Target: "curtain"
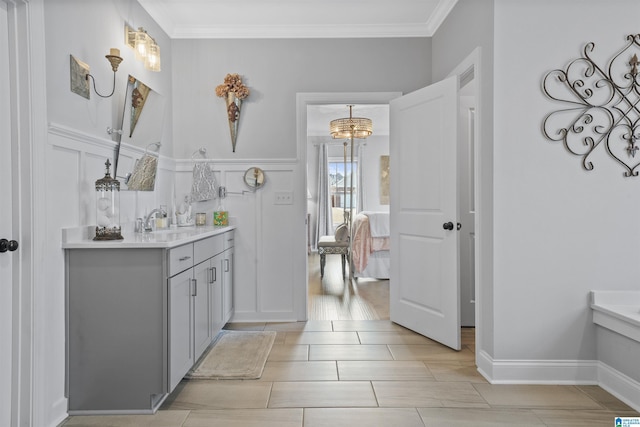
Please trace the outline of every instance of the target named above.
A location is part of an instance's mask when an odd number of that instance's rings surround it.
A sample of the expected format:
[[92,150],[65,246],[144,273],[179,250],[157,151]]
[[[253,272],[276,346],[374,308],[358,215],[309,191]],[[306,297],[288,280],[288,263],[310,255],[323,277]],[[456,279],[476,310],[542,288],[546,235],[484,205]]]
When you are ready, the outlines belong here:
[[358,159],[356,175],[357,183],[357,212],[360,212],[364,210],[365,202],[365,195],[364,178],[364,170],[363,172],[365,162],[364,159],[364,143],[359,143],[357,147],[357,159]]
[[329,173],[328,148],[328,143],[323,143],[318,146],[319,153],[318,158],[318,200],[317,225],[315,239],[316,245],[321,236],[329,235],[333,235],[333,229],[331,209]]

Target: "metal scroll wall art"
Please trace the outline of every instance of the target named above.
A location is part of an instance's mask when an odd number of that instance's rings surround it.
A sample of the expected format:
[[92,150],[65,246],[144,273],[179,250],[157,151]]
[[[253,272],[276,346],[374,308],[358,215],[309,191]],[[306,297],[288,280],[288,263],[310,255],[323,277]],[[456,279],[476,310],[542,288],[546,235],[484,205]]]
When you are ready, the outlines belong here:
[[638,176],[640,167],[640,155],[636,157],[640,135],[640,77],[639,73],[640,61],[640,34],[627,36],[627,44],[602,68],[590,57],[596,46],[592,41],[584,47],[583,56],[572,61],[563,69],[558,69],[548,72],[543,80],[543,91],[550,99],[565,103],[568,107],[552,112],[546,116],[543,122],[543,132],[548,139],[563,143],[567,150],[573,154],[582,157],[583,168],[590,171],[595,168],[590,156],[602,144],[608,155],[623,167],[625,177]]

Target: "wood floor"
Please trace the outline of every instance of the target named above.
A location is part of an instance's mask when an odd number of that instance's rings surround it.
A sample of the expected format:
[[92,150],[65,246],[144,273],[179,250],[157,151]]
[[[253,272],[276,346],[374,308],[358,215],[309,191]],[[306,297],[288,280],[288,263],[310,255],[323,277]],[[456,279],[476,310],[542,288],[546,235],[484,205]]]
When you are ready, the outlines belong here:
[[309,283],[308,316],[309,320],[389,320],[389,281],[364,278],[353,280],[348,279],[349,274],[347,266],[346,278],[342,277],[341,257],[337,255],[327,255],[323,279],[320,278],[320,262],[318,253],[313,253],[308,257],[309,267]]

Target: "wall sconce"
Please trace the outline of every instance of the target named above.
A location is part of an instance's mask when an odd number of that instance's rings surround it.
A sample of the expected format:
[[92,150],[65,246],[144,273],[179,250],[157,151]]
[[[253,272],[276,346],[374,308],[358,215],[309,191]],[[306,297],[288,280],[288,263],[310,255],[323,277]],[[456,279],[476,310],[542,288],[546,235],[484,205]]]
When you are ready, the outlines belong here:
[[120,50],[116,48],[110,48],[110,54],[105,56],[110,63],[114,74],[113,81],[113,87],[111,93],[108,95],[103,95],[98,92],[96,88],[94,76],[88,73],[86,74],[85,79],[88,81],[91,77],[93,84],[94,92],[99,96],[103,98],[107,98],[112,96],[115,91],[116,75],[119,65],[124,59],[120,56]]
[[157,72],[161,71],[161,61],[160,48],[154,39],[141,27],[135,30],[125,23],[125,43],[135,51],[136,59],[143,61],[146,69]]
[[70,75],[71,91],[90,100],[89,78],[93,79],[93,87],[96,94],[101,97],[107,98],[113,95],[115,90],[116,75],[119,65],[124,59],[120,56],[120,51],[116,48],[111,48],[109,54],[105,56],[111,65],[114,75],[112,92],[108,95],[102,95],[97,91],[94,76],[89,73],[89,66],[83,62],[70,55]]

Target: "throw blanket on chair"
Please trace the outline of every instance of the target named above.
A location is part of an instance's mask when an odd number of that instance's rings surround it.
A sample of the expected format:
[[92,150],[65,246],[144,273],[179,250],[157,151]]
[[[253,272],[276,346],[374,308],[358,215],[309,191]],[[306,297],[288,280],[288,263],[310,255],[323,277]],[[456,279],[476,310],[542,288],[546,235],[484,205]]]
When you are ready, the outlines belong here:
[[[352,261],[355,271],[360,272],[364,270],[368,263],[368,259],[370,254],[377,251],[389,250],[389,237],[373,237],[371,223],[369,213],[359,213],[354,219],[353,224]],[[387,215],[387,220],[388,222],[388,213]]]

